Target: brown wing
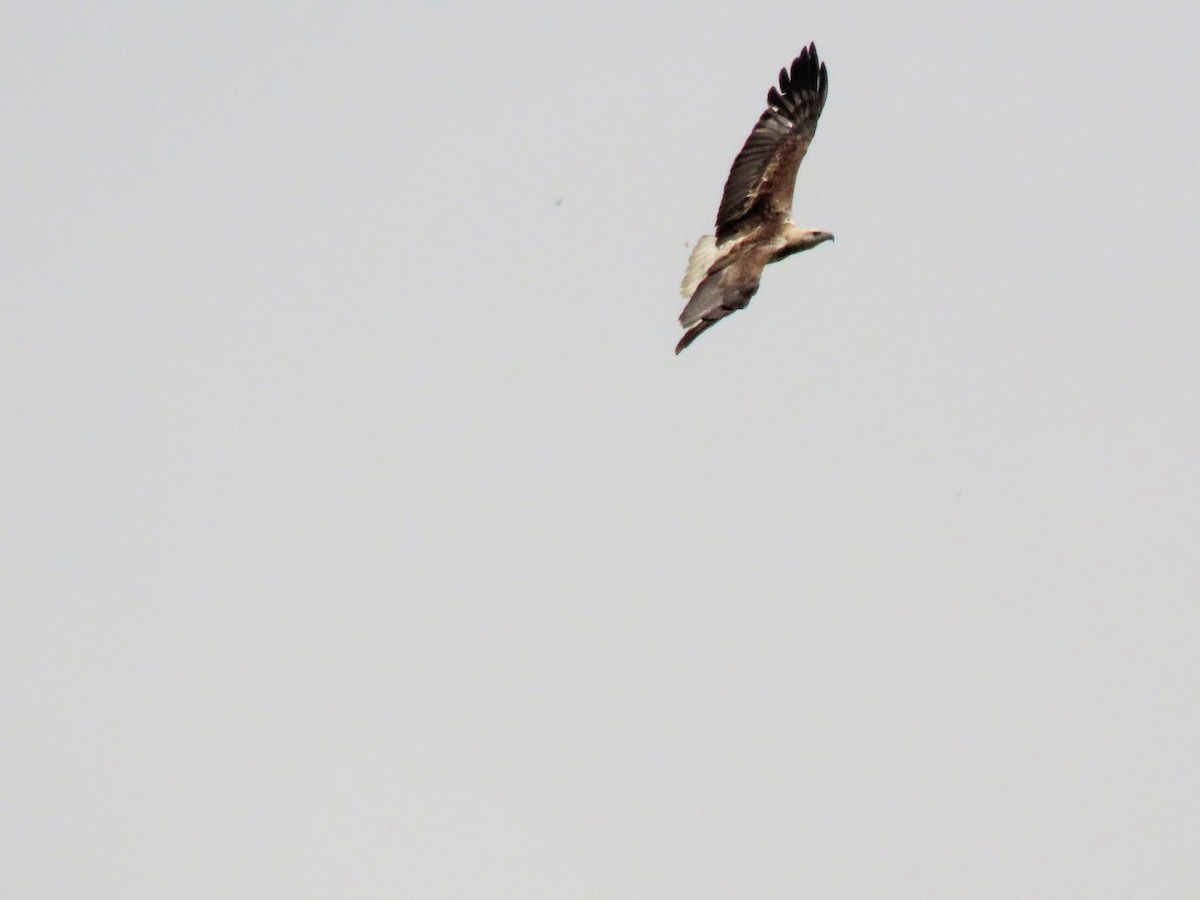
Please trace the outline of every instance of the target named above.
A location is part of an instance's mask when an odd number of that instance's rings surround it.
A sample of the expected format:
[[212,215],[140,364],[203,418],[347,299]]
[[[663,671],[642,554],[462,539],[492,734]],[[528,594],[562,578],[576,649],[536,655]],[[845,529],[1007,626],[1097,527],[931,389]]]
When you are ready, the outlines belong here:
[[768,250],[758,247],[745,247],[734,250],[730,255],[713,266],[693,294],[680,316],[680,323],[687,331],[676,346],[676,355],[687,347],[702,333],[730,314],[746,307],[758,289]]
[[818,60],[815,44],[809,44],[792,63],[790,69],[780,69],[779,90],[771,88],[768,94],[768,105],[734,162],[725,186],[716,222],[716,234],[718,242],[748,229],[765,219],[785,220],[790,214],[797,170],[813,137],[827,96],[828,78],[825,65]]

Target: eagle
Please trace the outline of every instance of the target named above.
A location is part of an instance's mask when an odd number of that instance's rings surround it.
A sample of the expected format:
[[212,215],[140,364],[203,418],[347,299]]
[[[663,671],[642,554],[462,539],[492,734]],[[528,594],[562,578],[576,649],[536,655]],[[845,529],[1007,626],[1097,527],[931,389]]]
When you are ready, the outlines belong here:
[[747,306],[758,289],[765,266],[835,238],[829,231],[798,227],[790,220],[797,171],[813,138],[828,92],[828,77],[825,64],[819,61],[815,44],[809,44],[779,76],[779,87],[768,90],[767,106],[734,161],[725,184],[713,234],[700,237],[692,251],[680,291],[688,301],[679,318],[685,332],[675,349],[676,355],[723,318]]

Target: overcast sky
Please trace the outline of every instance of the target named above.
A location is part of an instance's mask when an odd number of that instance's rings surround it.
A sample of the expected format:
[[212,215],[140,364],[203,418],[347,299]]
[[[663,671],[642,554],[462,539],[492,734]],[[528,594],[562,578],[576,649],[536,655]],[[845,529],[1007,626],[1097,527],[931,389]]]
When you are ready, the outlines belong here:
[[[1200,897],[1200,180],[1197,176],[1200,16],[1194,3],[540,3],[69,4],[0,3],[0,848],[0,895],[16,898]],[[754,302],[674,357],[686,244],[711,228],[725,175],[778,72],[811,40],[830,67],[829,103],[799,178],[795,221],[835,231],[838,240],[768,269]]]

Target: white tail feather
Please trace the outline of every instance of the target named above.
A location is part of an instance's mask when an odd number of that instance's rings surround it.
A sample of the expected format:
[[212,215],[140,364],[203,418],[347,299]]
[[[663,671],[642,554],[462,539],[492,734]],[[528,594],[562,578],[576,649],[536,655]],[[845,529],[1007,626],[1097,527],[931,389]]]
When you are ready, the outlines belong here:
[[704,235],[698,239],[691,253],[684,278],[681,285],[680,292],[683,297],[690,299],[712,265],[716,260],[718,254],[715,235]]

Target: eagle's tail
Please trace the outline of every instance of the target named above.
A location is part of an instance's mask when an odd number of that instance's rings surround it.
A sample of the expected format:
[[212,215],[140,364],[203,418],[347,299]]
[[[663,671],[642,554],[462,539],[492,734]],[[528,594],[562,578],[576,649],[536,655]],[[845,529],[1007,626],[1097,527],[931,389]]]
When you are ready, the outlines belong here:
[[714,235],[704,235],[698,239],[691,253],[688,263],[686,272],[681,285],[680,292],[683,297],[690,299],[716,259],[717,255],[717,243]]

